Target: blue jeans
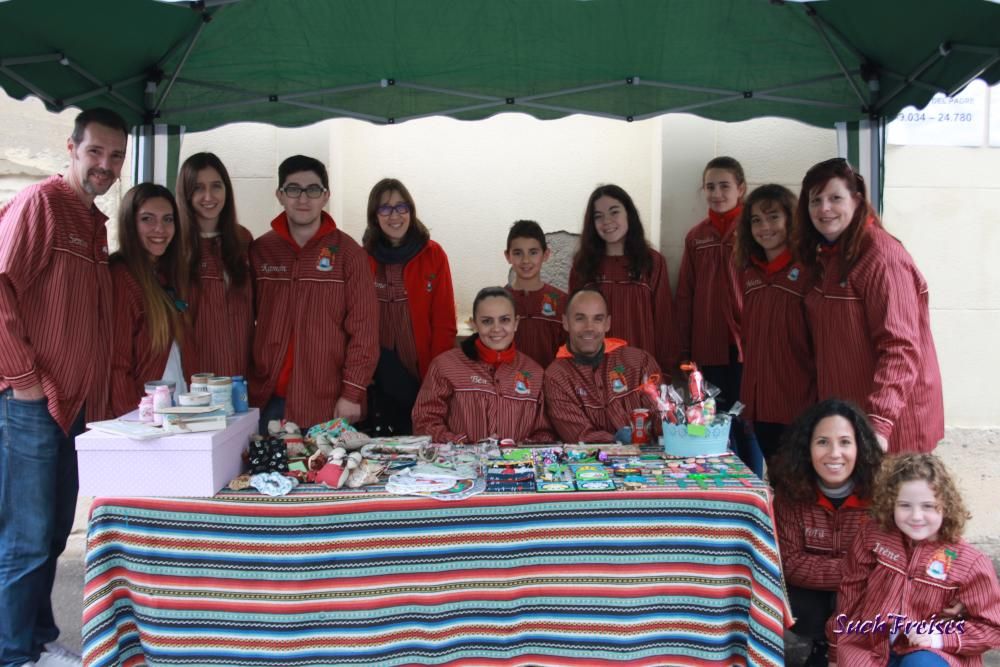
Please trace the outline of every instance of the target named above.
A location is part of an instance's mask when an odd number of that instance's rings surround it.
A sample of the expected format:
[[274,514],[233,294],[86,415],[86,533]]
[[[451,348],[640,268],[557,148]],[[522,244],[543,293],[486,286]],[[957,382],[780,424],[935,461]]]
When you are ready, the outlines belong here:
[[891,652],[887,667],[948,667],[948,663],[942,658],[933,652],[921,650],[901,656]]
[[25,401],[14,399],[12,389],[0,392],[0,665],[6,667],[38,659],[45,643],[56,640],[60,634],[52,614],[51,595],[58,558],[65,548],[74,520],[78,489],[77,460],[73,438],[84,430],[85,422],[83,410],[74,422],[67,436],[48,413],[47,400]]

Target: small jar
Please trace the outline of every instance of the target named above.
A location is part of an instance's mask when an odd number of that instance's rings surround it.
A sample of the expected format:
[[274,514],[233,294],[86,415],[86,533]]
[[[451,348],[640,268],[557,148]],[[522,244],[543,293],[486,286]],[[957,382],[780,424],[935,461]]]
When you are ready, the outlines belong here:
[[173,400],[176,389],[176,383],[172,381],[160,380],[155,381],[149,381],[144,384],[144,388],[146,395],[155,396],[155,392],[159,386],[163,386],[167,388],[170,399],[170,403],[167,407],[175,405]]
[[142,423],[152,423],[154,418],[153,409],[153,397],[145,394],[140,401],[139,406],[139,418]]
[[191,376],[191,383],[189,389],[190,393],[196,393],[209,392],[208,385],[208,380],[215,376],[210,373],[196,373]]
[[157,386],[152,397],[153,419],[153,424],[157,426],[162,426],[163,422],[163,415],[158,410],[171,407],[171,399],[169,387],[165,383]]
[[232,400],[235,413],[241,414],[248,412],[249,407],[248,402],[248,389],[247,384],[243,376],[233,376],[233,393]]
[[233,385],[231,377],[221,376],[216,376],[208,380],[208,388],[212,398],[212,404],[217,406],[224,407],[226,415],[230,416],[234,414],[234,409],[232,397],[233,391]]

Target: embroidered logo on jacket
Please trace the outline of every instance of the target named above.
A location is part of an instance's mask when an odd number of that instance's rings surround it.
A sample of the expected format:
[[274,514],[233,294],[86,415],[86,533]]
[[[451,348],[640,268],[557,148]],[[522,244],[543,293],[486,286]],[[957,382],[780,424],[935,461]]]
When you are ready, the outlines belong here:
[[331,271],[333,267],[333,263],[336,255],[339,251],[339,246],[328,246],[320,249],[319,256],[319,260],[316,269],[322,271]]
[[433,289],[433,283],[436,278],[436,273],[431,273],[426,276],[426,291],[430,293]]
[[610,378],[612,391],[616,393],[622,393],[628,389],[627,382],[625,376],[625,370],[624,365],[618,364],[610,372]]
[[529,371],[519,370],[515,375],[514,382],[515,380],[514,386],[515,392],[519,394],[530,394],[530,379],[531,375]]
[[947,580],[947,575],[957,555],[954,551],[945,547],[941,547],[934,553],[928,566],[926,572],[929,576],[942,581]]
[[543,294],[543,299],[541,309],[542,314],[549,317],[552,317],[556,315],[559,296],[557,293],[551,292]]
[[788,274],[788,279],[793,282],[797,280],[800,274],[800,271],[798,267],[794,267]]

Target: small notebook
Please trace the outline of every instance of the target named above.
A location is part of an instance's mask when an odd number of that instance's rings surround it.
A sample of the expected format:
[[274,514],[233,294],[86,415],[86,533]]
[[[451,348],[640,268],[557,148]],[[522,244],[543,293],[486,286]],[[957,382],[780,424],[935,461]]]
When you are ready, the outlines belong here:
[[86,423],[88,429],[126,437],[136,440],[149,440],[159,438],[169,434],[159,427],[147,423],[117,419]]

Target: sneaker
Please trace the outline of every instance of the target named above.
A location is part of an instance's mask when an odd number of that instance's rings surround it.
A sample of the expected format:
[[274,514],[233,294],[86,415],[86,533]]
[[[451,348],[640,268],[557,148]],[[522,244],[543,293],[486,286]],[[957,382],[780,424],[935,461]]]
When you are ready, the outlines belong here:
[[51,642],[45,645],[45,650],[39,659],[35,664],[39,667],[82,667],[82,658],[76,654],[57,642]]
[[803,667],[827,667],[829,663],[828,658],[828,645],[826,641],[818,640],[812,640],[810,653],[803,664]]

